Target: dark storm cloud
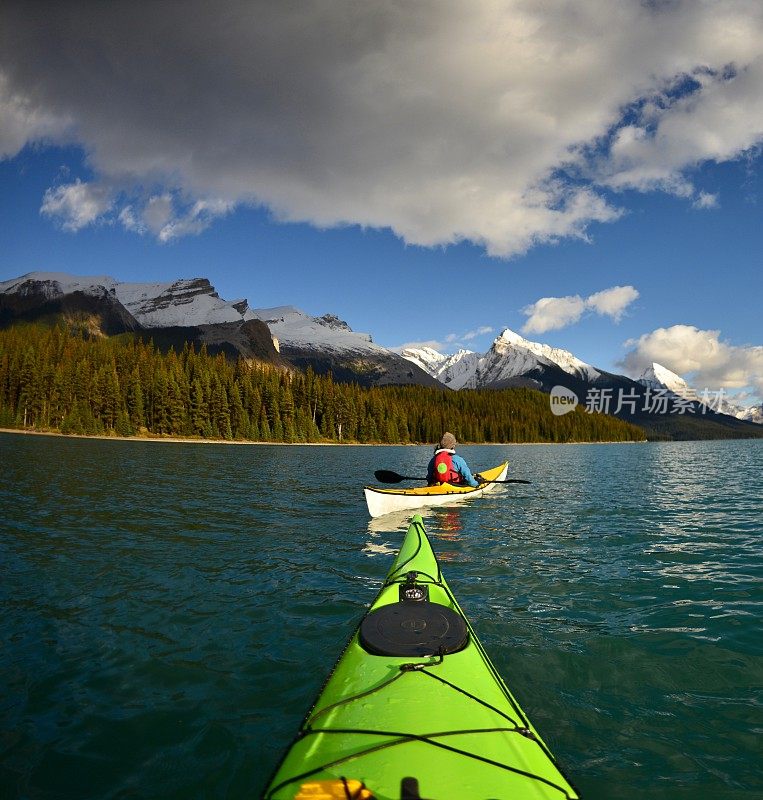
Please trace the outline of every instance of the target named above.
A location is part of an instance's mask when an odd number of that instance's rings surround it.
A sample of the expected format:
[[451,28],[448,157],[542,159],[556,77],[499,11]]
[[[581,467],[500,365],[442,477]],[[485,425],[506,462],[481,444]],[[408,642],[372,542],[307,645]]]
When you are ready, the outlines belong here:
[[[408,242],[429,245],[470,239],[497,255],[519,254],[536,242],[583,235],[591,220],[612,220],[619,214],[602,198],[601,187],[668,190],[700,201],[683,170],[704,160],[733,158],[762,140],[763,13],[759,4],[749,2],[644,4],[591,0],[575,3],[441,1],[337,2],[3,3],[0,11],[0,152],[10,157],[29,141],[78,142],[84,147],[96,181],[52,187],[42,208],[73,231],[109,213],[133,230],[150,231],[164,239],[198,231],[238,203],[263,204],[284,220],[304,220],[320,226],[356,224],[391,228]],[[669,90],[679,75],[694,75],[693,91],[678,95]],[[639,111],[624,122],[623,109],[637,101]]]

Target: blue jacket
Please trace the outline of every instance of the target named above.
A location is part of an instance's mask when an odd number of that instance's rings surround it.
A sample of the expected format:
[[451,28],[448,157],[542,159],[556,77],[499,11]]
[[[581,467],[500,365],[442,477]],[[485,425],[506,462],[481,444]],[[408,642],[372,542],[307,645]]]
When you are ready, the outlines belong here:
[[[468,466],[463,458],[455,453],[455,451],[447,450],[451,455],[453,467],[461,476],[461,484],[466,484],[475,488],[479,486],[478,481],[473,476]],[[434,468],[435,457],[433,456],[428,465],[427,472],[427,480],[430,485],[440,483],[435,479]],[[435,455],[440,451],[436,449]]]

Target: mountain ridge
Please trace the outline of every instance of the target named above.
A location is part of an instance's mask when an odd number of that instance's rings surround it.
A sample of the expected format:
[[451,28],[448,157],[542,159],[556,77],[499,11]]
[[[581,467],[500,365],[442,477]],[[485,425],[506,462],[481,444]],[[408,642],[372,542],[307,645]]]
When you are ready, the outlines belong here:
[[[670,436],[672,431],[680,438],[696,438],[703,427],[709,439],[723,435],[722,429],[736,434],[748,430],[751,436],[760,434],[744,427],[754,420],[763,422],[763,414],[745,418],[737,407],[723,406],[719,409],[702,403],[684,380],[660,365],[648,371],[638,380],[597,368],[579,359],[569,351],[528,340],[510,329],[505,329],[495,339],[490,349],[484,354],[462,351],[452,356],[444,356],[429,348],[408,347],[403,352],[404,357],[414,360],[453,388],[499,389],[524,386],[549,393],[556,387],[564,387],[590,408],[613,414],[643,427],[657,437]],[[655,394],[666,395],[660,406],[655,401]]]
[[0,325],[5,326],[17,319],[30,321],[59,314],[81,313],[100,314],[104,333],[108,335],[127,332],[145,338],[152,337],[161,348],[181,347],[183,341],[231,356],[240,355],[290,368],[303,369],[310,367],[320,375],[331,371],[339,380],[356,381],[362,385],[408,384],[440,386],[438,381],[394,352],[374,343],[370,334],[354,332],[347,323],[330,312],[315,318],[292,306],[252,309],[246,299],[224,301],[207,278],[180,279],[170,282],[123,283],[109,276],[76,276],[66,272],[37,272],[29,273],[0,283]]
[[[530,388],[549,393],[560,385],[573,392],[588,409],[611,414],[641,426],[657,438],[712,438],[761,434],[761,430],[737,413],[716,413],[693,398],[683,404],[681,412],[694,420],[648,407],[652,392],[664,390],[672,397],[683,399],[687,383],[658,365],[642,382],[597,368],[564,349],[533,341],[505,328],[485,354],[464,350],[448,356],[430,348],[407,348],[400,354],[373,342],[371,334],[354,332],[347,323],[331,312],[315,318],[291,305],[251,309],[247,299],[223,300],[207,278],[180,279],[172,282],[128,283],[106,276],[79,276],[58,272],[34,272],[0,283],[0,325],[5,326],[18,319],[54,318],[59,314],[99,319],[103,335],[126,333],[145,339],[152,338],[160,349],[181,348],[186,343],[234,358],[240,356],[302,371],[309,368],[318,374],[331,373],[337,380],[366,386],[416,384],[448,390]],[[758,409],[756,419],[763,422],[763,409]]]

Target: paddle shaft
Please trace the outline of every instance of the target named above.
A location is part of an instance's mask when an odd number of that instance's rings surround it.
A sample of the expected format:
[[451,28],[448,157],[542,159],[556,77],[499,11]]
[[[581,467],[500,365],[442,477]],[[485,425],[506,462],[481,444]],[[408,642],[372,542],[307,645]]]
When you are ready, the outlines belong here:
[[[377,480],[383,483],[398,483],[404,480],[418,480],[422,481],[427,479],[419,476],[404,476],[389,470],[379,470],[374,473]],[[480,483],[496,483],[507,484],[511,483],[526,484],[530,484],[530,481],[519,479],[507,479],[503,480],[484,480]]]

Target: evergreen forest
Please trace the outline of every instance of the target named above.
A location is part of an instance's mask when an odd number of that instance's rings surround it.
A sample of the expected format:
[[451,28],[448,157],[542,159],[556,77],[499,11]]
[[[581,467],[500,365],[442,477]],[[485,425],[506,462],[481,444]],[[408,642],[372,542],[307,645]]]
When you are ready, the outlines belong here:
[[113,337],[93,336],[84,329],[61,324],[50,327],[37,324],[22,324],[0,331],[0,427],[88,435],[179,437],[266,442],[435,443],[445,429],[453,431],[461,442],[481,443],[608,441],[644,440],[644,430],[610,416],[588,413],[579,407],[559,418],[551,413],[547,395],[528,389],[452,391],[422,386],[386,386],[367,388],[351,383],[337,383],[330,375],[286,370],[240,358],[236,361],[185,345],[181,351],[162,352],[151,342],[144,342],[128,334]]

